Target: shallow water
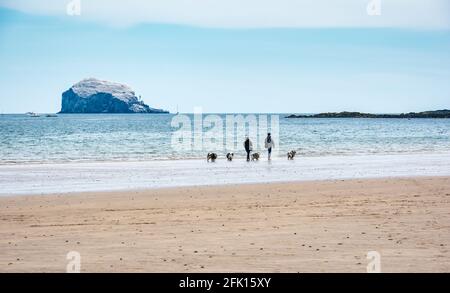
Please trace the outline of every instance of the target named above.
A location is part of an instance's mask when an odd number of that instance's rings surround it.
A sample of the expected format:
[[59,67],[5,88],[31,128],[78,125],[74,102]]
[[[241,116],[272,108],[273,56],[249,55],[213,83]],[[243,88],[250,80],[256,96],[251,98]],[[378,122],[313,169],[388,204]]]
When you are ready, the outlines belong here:
[[238,159],[231,162],[220,160],[213,163],[208,163],[204,160],[173,160],[130,162],[99,162],[52,164],[20,164],[0,166],[0,195],[40,194],[55,193],[66,193],[92,191],[106,191],[191,186],[283,182],[294,182],[316,180],[326,180],[368,178],[434,176],[450,176],[450,156],[446,154],[439,154],[401,155],[392,155],[299,157],[293,161],[289,161],[285,158],[277,158],[270,162],[263,160],[256,162],[247,162],[243,159]]

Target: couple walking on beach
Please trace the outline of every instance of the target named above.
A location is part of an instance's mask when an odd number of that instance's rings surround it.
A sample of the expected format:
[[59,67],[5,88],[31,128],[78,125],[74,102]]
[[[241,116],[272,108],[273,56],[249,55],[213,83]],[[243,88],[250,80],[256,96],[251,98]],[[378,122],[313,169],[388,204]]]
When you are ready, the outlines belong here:
[[[266,138],[265,141],[265,147],[268,151],[268,158],[269,162],[271,160],[271,156],[272,148],[276,147],[271,136],[271,133],[268,133]],[[246,138],[244,142],[244,147],[247,154],[247,161],[250,161],[250,153],[253,149],[253,145],[249,137],[246,137]]]

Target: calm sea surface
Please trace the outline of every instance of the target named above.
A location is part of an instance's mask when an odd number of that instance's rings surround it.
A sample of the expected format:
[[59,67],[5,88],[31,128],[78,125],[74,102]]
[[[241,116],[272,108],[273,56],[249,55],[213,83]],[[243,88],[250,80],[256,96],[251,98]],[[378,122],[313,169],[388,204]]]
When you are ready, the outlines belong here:
[[[60,115],[55,118],[43,117],[29,117],[25,115],[0,115],[0,164],[12,164],[48,162],[138,160],[153,160],[203,158],[208,150],[197,150],[174,148],[172,144],[172,137],[177,128],[170,127],[174,115],[109,114],[93,115],[76,114],[78,115]],[[418,153],[450,153],[450,119],[286,119],[284,114],[279,116],[279,144],[277,148],[283,157],[288,150],[295,149],[303,156],[350,155]],[[232,150],[239,156],[244,155],[239,141],[236,150]],[[215,150],[222,157],[227,150],[220,148]],[[225,115],[218,115],[222,117],[225,122]]]

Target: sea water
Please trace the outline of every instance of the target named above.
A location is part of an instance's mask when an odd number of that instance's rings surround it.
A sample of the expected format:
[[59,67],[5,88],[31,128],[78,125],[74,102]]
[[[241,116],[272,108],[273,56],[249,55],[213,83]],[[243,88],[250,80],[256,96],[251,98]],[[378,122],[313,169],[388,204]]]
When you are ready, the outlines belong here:
[[[24,115],[0,115],[0,165],[38,163],[88,162],[109,161],[138,161],[194,159],[205,158],[208,149],[181,149],[173,146],[172,137],[177,128],[170,126],[174,115],[170,114],[151,115],[147,114],[67,114],[56,117],[31,117]],[[450,119],[362,119],[358,118],[332,119],[287,119],[285,114],[279,114],[279,137],[275,138],[278,155],[284,157],[289,150],[297,150],[298,156],[307,157],[404,154],[450,154]],[[216,151],[222,159],[229,150],[235,152],[236,159],[245,155],[239,142],[235,150],[220,149]],[[221,117],[225,120],[225,114],[217,114]],[[264,149],[255,150],[264,153]]]

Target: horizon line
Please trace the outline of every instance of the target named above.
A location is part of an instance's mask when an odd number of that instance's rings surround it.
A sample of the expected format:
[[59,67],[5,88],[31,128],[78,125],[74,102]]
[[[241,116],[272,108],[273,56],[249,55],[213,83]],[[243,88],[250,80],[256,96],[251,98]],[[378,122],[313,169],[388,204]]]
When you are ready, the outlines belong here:
[[[299,114],[302,115],[310,115],[326,113],[341,113],[345,112],[352,113],[375,114],[379,115],[388,114],[400,114],[417,113],[437,111],[450,111],[450,107],[441,109],[433,110],[412,111],[396,112],[375,112],[353,111],[348,110],[334,111],[308,112],[202,112],[201,115],[208,115],[219,114],[224,115],[229,114],[240,115],[263,114],[284,115],[288,114],[295,115]],[[70,113],[48,112],[34,112],[11,112],[7,113],[3,112],[0,112],[0,115],[27,115],[27,113],[46,114],[71,115],[135,115],[153,115],[157,116],[162,115],[171,115],[184,114],[193,115],[199,113],[191,112],[180,112],[176,113],[168,111],[168,113]]]

